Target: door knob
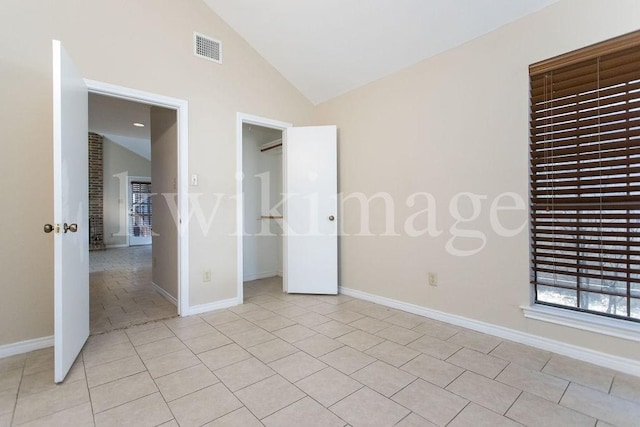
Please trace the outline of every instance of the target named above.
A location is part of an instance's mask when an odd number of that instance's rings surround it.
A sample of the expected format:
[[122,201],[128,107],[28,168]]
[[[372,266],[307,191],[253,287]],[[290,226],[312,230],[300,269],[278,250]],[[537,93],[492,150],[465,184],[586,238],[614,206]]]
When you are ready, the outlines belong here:
[[51,224],[45,224],[44,227],[44,232],[46,233],[50,233],[54,231],[54,226]]
[[335,219],[336,218],[332,215],[328,217],[329,221],[334,221]]
[[64,231],[64,233],[67,233],[69,231],[73,233],[77,232],[78,227],[77,224],[74,223],[70,224],[64,223],[63,227]]

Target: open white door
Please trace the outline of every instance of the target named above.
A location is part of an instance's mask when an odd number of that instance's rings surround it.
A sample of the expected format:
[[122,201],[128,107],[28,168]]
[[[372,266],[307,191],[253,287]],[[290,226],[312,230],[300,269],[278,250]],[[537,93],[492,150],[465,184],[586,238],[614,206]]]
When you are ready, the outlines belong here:
[[337,130],[335,126],[312,127],[288,128],[283,132],[283,171],[285,200],[283,212],[284,216],[284,234],[283,238],[284,250],[284,290],[289,293],[338,294],[337,187]]
[[89,274],[88,241],[88,93],[86,85],[59,41],[53,40],[53,93],[54,213],[54,252],[55,276],[54,280],[55,320],[55,382],[62,382],[89,335]]

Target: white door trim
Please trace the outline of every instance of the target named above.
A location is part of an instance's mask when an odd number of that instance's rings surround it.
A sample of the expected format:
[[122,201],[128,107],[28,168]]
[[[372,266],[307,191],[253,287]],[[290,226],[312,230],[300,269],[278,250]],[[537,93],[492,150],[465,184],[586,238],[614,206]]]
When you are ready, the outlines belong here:
[[244,217],[243,212],[244,208],[243,191],[243,124],[250,124],[263,127],[282,130],[292,127],[291,123],[284,122],[238,112],[236,120],[236,179],[237,183],[236,188],[236,205],[237,213],[236,218],[237,228],[236,232],[237,236],[237,304],[243,304],[243,247]]
[[178,214],[180,221],[178,243],[178,315],[185,316],[190,314],[189,293],[189,248],[188,197],[188,101],[133,89],[92,80],[84,79],[90,93],[114,97],[171,109],[176,111],[178,132],[178,174],[177,181],[178,190]]

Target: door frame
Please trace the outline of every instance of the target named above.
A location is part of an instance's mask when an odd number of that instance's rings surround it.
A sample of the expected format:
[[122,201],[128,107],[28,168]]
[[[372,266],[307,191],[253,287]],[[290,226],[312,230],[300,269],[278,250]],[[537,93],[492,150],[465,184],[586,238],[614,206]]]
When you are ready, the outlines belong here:
[[90,93],[133,101],[174,110],[177,116],[177,137],[178,141],[177,154],[177,185],[179,226],[178,243],[178,298],[177,311],[180,316],[186,316],[190,314],[189,293],[189,232],[188,210],[189,206],[188,196],[189,192],[188,183],[188,101],[102,82],[84,79]]
[[131,196],[131,185],[133,181],[139,181],[151,184],[151,177],[135,176],[127,176],[127,192],[126,190],[127,198],[127,208],[126,206],[127,213],[126,217],[127,237],[127,247],[131,247]]
[[243,304],[244,299],[243,286],[244,267],[243,258],[244,212],[243,187],[243,124],[249,124],[283,131],[293,126],[291,123],[284,122],[253,115],[238,112],[236,118],[236,210],[237,260],[237,304]]

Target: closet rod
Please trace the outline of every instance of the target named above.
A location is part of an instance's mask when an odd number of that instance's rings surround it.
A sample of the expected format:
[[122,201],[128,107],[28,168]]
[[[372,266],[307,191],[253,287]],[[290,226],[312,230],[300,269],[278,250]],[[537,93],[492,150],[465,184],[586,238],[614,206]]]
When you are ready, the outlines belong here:
[[283,216],[261,216],[259,219],[259,220],[266,219],[283,219]]
[[263,152],[282,146],[282,143],[280,143],[278,144],[264,148],[261,148],[260,151]]

